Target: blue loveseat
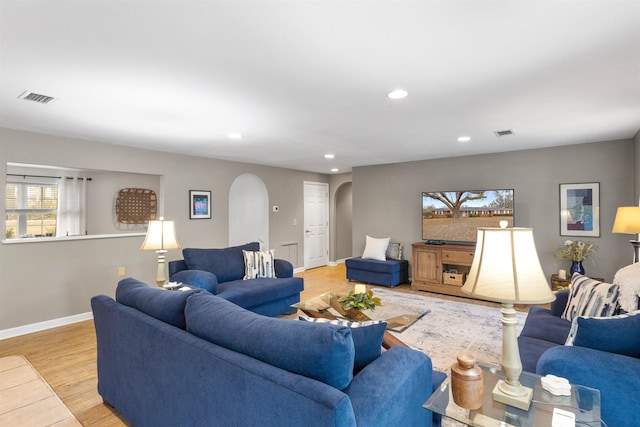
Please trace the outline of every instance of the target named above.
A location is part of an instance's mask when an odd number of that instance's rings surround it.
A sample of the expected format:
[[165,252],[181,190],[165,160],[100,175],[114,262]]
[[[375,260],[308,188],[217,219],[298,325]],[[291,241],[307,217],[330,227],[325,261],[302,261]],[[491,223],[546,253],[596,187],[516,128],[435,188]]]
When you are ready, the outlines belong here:
[[244,245],[218,249],[183,248],[183,260],[169,262],[169,270],[170,280],[174,282],[181,282],[191,287],[200,288],[219,296],[253,312],[269,316],[276,316],[291,311],[291,305],[300,302],[300,293],[304,287],[302,278],[293,277],[293,266],[286,260],[274,259],[274,265],[276,278],[262,278],[247,280],[243,280],[245,269],[243,251],[260,251],[260,246],[258,242],[252,242]]
[[97,339],[98,390],[104,401],[114,407],[136,427],[189,426],[299,426],[304,425],[340,427],[347,426],[387,427],[395,425],[428,427],[432,425],[432,413],[421,407],[433,391],[431,359],[423,353],[404,347],[392,347],[354,374],[354,363],[358,355],[351,329],[342,326],[268,317],[253,313],[203,290],[169,291],[149,287],[134,279],[123,279],[118,286],[115,300],[102,294],[91,299]]
[[[615,316],[606,320],[598,319],[579,319],[578,324],[578,334],[581,329],[589,336],[580,343],[577,339],[573,346],[564,346],[573,323],[560,318],[569,299],[569,290],[561,290],[556,295],[556,299],[549,309],[538,307],[531,307],[518,341],[523,366],[523,370],[543,375],[551,374],[566,378],[572,383],[599,389],[601,394],[601,418],[611,427],[638,426],[638,392],[640,388],[640,314],[627,317]],[[617,347],[616,352],[601,350],[609,346]]]

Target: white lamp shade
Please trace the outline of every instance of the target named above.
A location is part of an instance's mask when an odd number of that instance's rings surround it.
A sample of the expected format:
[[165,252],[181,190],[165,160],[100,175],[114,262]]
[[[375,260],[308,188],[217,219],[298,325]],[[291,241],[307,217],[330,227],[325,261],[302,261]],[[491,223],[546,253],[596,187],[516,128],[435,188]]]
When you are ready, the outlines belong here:
[[626,207],[618,207],[612,231],[613,233],[636,234],[640,233],[640,206],[628,206]]
[[478,298],[503,303],[528,304],[541,304],[556,300],[541,267],[538,257],[531,228],[478,228],[478,235],[475,254],[470,271],[462,291]]
[[147,234],[143,243],[139,250],[160,250],[179,249],[180,247],[175,235],[175,221],[155,220],[150,220],[148,224]]

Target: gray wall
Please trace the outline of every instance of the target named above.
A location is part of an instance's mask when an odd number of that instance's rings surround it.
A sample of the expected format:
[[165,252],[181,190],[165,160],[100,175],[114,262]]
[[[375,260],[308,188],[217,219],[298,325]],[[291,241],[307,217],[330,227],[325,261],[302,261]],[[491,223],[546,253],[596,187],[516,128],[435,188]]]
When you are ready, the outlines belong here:
[[634,138],[634,160],[634,180],[635,196],[632,205],[640,205],[640,129],[636,134]]
[[353,255],[360,255],[364,249],[365,235],[388,237],[404,243],[406,258],[411,260],[411,244],[421,240],[421,192],[504,188],[515,188],[515,226],[533,228],[540,261],[547,276],[561,268],[568,269],[569,261],[554,258],[553,253],[565,240],[579,238],[559,236],[559,183],[600,182],[600,238],[580,238],[592,241],[600,248],[592,260],[585,263],[587,275],[611,279],[617,269],[630,263],[632,250],[628,242],[629,236],[611,233],[617,206],[634,204],[634,157],[634,140],[622,140],[533,150],[362,167],[353,168]]
[[[236,177],[244,173],[251,173],[261,178],[268,189],[270,205],[279,204],[280,212],[270,212],[270,246],[278,251],[281,242],[303,242],[303,181],[329,182],[328,175],[144,150],[0,128],[0,185],[4,190],[6,182],[6,162],[56,165],[77,168],[148,174],[164,176],[165,197],[164,216],[175,221],[178,240],[183,247],[225,247],[228,241],[229,188]],[[138,278],[150,284],[154,283],[157,265],[155,251],[143,252],[138,250],[143,240],[142,236],[34,243],[0,244],[0,330],[74,315],[90,311],[90,298],[97,294],[113,295],[118,279],[118,266],[126,267],[126,275]],[[212,220],[189,220],[188,195],[190,189],[212,190]],[[105,209],[111,209],[113,195],[111,190],[105,195]],[[179,250],[167,253],[168,260],[182,258]],[[0,197],[0,212],[4,212],[5,197]],[[298,226],[292,225],[295,218]]]

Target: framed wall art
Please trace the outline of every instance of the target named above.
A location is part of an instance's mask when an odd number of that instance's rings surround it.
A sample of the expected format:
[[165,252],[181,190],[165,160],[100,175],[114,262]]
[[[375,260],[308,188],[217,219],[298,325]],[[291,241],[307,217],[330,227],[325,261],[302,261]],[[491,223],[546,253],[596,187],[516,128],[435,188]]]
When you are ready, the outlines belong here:
[[189,194],[190,206],[190,219],[211,219],[211,191],[190,190]]
[[599,183],[579,183],[577,184],[560,184],[560,235],[565,236],[577,236],[600,237],[599,194]]

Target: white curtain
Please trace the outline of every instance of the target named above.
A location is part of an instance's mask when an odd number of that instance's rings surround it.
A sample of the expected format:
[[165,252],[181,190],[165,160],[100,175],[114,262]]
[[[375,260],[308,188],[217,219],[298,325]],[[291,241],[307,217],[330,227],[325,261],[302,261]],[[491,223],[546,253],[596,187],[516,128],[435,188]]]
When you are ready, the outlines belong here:
[[63,176],[60,180],[58,188],[58,201],[56,237],[67,236],[82,235],[86,234],[86,179],[78,178],[69,178]]

